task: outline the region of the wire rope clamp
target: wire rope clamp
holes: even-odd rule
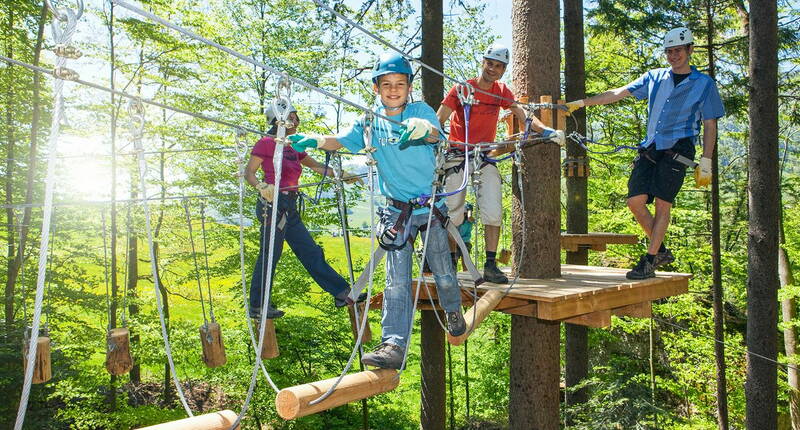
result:
[[[66,67],[61,66],[53,68],[53,76],[59,79],[63,80],[74,81],[79,79],[79,74],[75,71],[71,69]]]
[[[56,56],[69,59],[79,59],[83,54],[79,49],[73,46],[63,44],[59,44],[54,47],[53,52]]]
[[[130,352],[129,329],[125,327],[110,329],[107,333],[107,349],[106,354],[105,367],[109,374],[114,375],[122,375],[129,372],[133,366],[133,360]]]
[[[200,336],[202,347],[203,361],[207,367],[212,368],[218,367],[226,364],[227,360],[223,341],[221,333],[221,327],[217,322],[211,321],[203,324],[199,329]]]
[[[36,353],[34,361],[34,368],[32,381],[33,385],[47,382],[52,378],[51,361],[51,341],[46,329],[42,333],[37,339],[36,344]],[[31,329],[29,326],[25,332],[22,351],[23,359],[23,374],[27,373],[28,359],[27,355],[30,339]]]

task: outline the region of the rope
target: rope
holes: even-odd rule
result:
[[[207,288],[207,294],[209,302],[210,316],[212,322],[216,322],[213,309],[213,302],[210,281],[209,265],[208,260],[207,237],[205,225],[205,202],[201,200],[201,221],[202,231],[203,247],[205,263],[205,269]]]
[[[272,210],[270,223],[269,246],[267,253],[265,288],[261,309],[259,337],[257,345],[256,361],[254,365],[246,398],[241,411],[230,429],[233,430],[237,428],[248,408],[253,395],[259,368],[262,362],[260,352],[263,347],[264,336],[266,331],[267,310],[271,298],[274,250],[278,212],[278,200],[281,194],[275,193],[275,201],[272,205]],[[273,166],[275,174],[275,184],[280,184],[283,165],[283,152],[288,141],[286,137],[286,123],[290,114],[289,110],[291,93],[291,86],[288,76],[284,74],[277,86],[276,97],[273,101],[273,110],[277,115],[277,132],[276,143],[273,158]],[[282,89],[287,91],[286,97],[280,93]],[[120,0],[111,0],[116,2]]]
[[[372,292],[375,262],[371,258],[369,270],[369,284],[365,301],[365,309],[361,321],[359,321],[358,310],[358,306],[353,306],[356,318],[357,336],[352,350],[347,362],[335,383],[324,393],[316,399],[312,400],[308,405],[315,405],[323,401],[331,395],[341,382],[345,375],[349,372],[356,354],[362,353],[361,345],[365,328],[368,323],[368,314]],[[367,163],[369,167],[370,211],[371,215],[372,231],[375,231],[374,207],[375,181],[373,172],[376,162],[372,156],[374,149],[372,146],[372,127],[374,120],[371,114],[367,113],[364,120],[364,128],[363,137],[365,144],[365,151],[369,159]],[[374,247],[375,235],[372,233],[371,238],[370,253],[374,252]],[[360,293],[351,291],[351,294],[355,294],[354,301],[356,301]],[[345,249],[349,249],[349,244]],[[353,277],[351,270],[351,280]],[[341,185],[341,177],[339,181]]]
[[[153,277],[154,291],[161,327],[162,336],[170,370],[181,403],[184,409],[190,417],[194,416],[185,398],[175,367],[168,335],[160,291],[160,285],[151,221],[150,207],[146,199],[143,204],[145,218],[145,226],[147,235],[151,266],[151,270]],[[144,107],[140,101],[133,99],[129,104],[128,109],[130,116],[134,147],[138,151],[138,170],[142,194],[147,196],[146,163],[142,145],[142,134],[144,126]]]
[[[197,255],[193,239],[193,235],[190,214],[187,200],[183,200],[183,204],[188,231],[188,233],[192,256],[195,270],[194,270],[198,288],[203,316],[205,325],[207,326],[208,320],[206,315],[205,304],[202,287],[201,284],[199,267],[197,259]]]
[[[251,319],[249,318],[248,303],[247,299],[248,295],[246,275],[245,259],[244,228],[244,209],[243,204],[245,188],[244,181],[245,166],[246,164],[245,157],[247,146],[244,142],[245,131],[241,130],[237,130],[236,135],[236,145],[237,159],[239,167],[239,187],[238,198],[239,220],[239,249],[241,280],[244,307],[250,340],[256,354],[260,356],[260,350],[255,349],[257,346]],[[279,389],[271,379],[262,361],[260,366],[265,378],[276,393]]]
[[[45,195],[37,278],[37,284],[34,307],[33,322],[31,329],[31,341],[28,345],[27,358],[28,365],[25,372],[21,396],[17,413],[14,429],[20,430],[23,425],[30,393],[35,365],[34,366],[37,349],[37,339],[39,335],[46,271],[47,253],[49,245],[51,217],[53,208],[53,196],[55,185],[55,171],[57,146],[60,127],[64,114],[63,86],[65,81],[57,78],[53,83],[53,93],[55,102],[48,141],[48,163],[45,184]],[[50,10],[56,18],[51,23],[52,32],[57,45],[69,45],[76,29],[77,23],[83,13],[83,0],[77,0],[77,10],[68,9],[58,10],[49,0],[45,0]],[[65,68],[67,58],[57,55],[56,62],[56,68],[60,70]],[[65,23],[63,30],[59,27],[59,23]]]

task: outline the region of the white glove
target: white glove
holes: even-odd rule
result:
[[[404,129],[398,143],[403,143],[410,140],[416,140],[423,139],[429,136],[433,129],[433,125],[425,119],[417,118],[410,118],[402,122]]]
[[[548,127],[544,127],[541,133],[542,136],[546,138],[550,138],[551,141],[558,144],[560,146],[565,146],[565,135],[564,131],[560,130],[555,130]]]
[[[272,202],[274,197],[274,184],[262,183],[256,186],[262,198],[268,202]]]
[[[695,182],[698,187],[704,187],[710,184],[712,177],[712,171],[711,160],[710,158],[702,157],[700,160],[698,165],[695,170]]]

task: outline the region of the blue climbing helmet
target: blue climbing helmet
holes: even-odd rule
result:
[[[379,76],[395,73],[407,74],[409,84],[411,84],[413,77],[413,70],[409,61],[404,57],[398,53],[392,52],[385,52],[380,56],[373,69],[372,74],[372,82],[377,85]]]

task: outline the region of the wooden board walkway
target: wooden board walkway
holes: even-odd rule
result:
[[[593,232],[584,234],[561,233],[560,240],[561,248],[568,251],[576,252],[581,248],[587,248],[596,251],[605,251],[608,244],[637,244],[639,239],[637,235],[631,234],[606,233],[600,232]]]
[[[624,274],[630,269],[562,264],[561,278],[543,279],[532,279],[520,278],[493,310],[511,314],[535,317],[546,320],[563,321],[595,327],[609,326],[611,315],[625,315],[639,317],[650,317],[650,301],[686,293],[691,275],[682,273],[658,272],[656,277],[644,280],[627,280]],[[432,276],[426,276],[425,281],[429,288],[421,288],[418,308],[423,309],[433,309],[430,299],[436,299],[435,285]],[[490,290],[507,291],[508,285],[485,283],[477,288],[479,296]],[[463,305],[472,306],[472,287],[463,287],[462,292]],[[472,281],[467,272],[459,272],[458,277],[463,286],[471,285]],[[372,307],[380,307],[382,296],[377,294],[373,299]],[[507,275],[512,278],[507,268]]]

